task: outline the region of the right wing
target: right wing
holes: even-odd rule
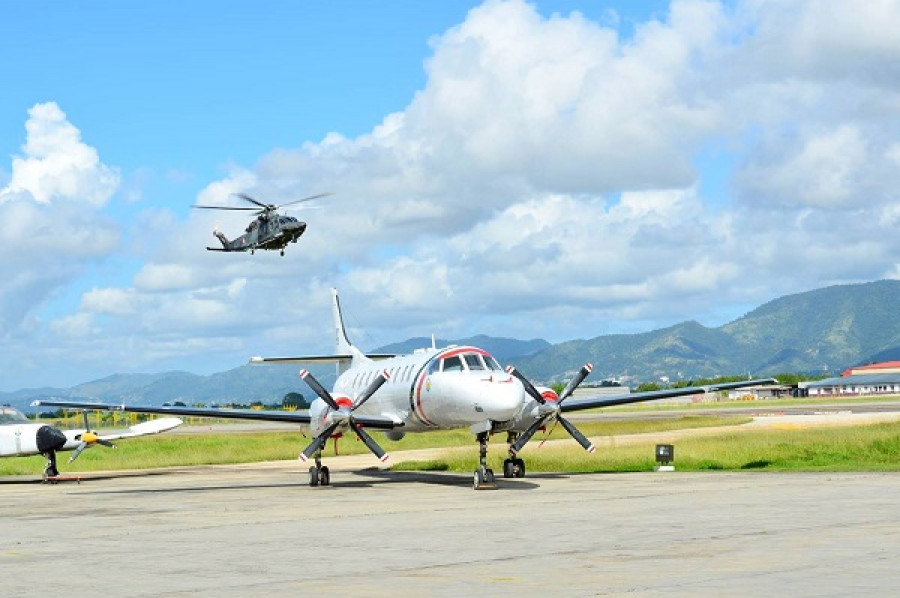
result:
[[[311,417],[308,411],[279,411],[203,408],[172,406],[149,406],[117,404],[119,405],[84,402],[49,400],[37,400],[32,402],[32,406],[46,406],[77,410],[81,409],[174,415],[194,417],[203,417],[227,419],[236,419],[304,424],[310,424]],[[403,424],[387,417],[354,415],[354,420],[364,426],[375,429],[388,430],[403,426]]]
[[[568,400],[560,405],[560,410],[564,412],[574,411],[643,402],[667,398],[692,395],[746,387],[777,384],[777,380],[772,378],[713,384],[702,386],[687,387],[613,395],[589,397]]]

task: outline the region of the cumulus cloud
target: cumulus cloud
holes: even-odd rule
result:
[[[27,138],[21,149],[24,155],[13,157],[11,179],[7,187],[0,191],[0,202],[7,198],[25,193],[39,203],[47,203],[55,199],[69,199],[84,202],[96,207],[104,205],[121,183],[118,170],[101,163],[96,149],[84,143],[81,139],[80,131],[68,121],[65,114],[54,101],[34,105],[28,112],[29,117],[26,123]]]
[[[0,276],[4,281],[0,289],[0,339],[6,339],[0,349],[5,351],[5,343],[15,339],[28,343],[41,332],[34,319],[38,310],[80,276],[88,265],[103,259],[119,245],[119,226],[96,210],[109,199],[119,181],[116,171],[99,162],[96,150],[81,141],[80,134],[54,102],[34,105],[29,111],[26,142],[22,147],[25,157],[13,157],[10,183],[0,191],[0,244],[5,248],[0,254]],[[88,321],[78,314],[61,322],[59,330],[72,334],[89,329]]]

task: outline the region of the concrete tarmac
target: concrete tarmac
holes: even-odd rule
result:
[[[827,597],[900,595],[900,473],[748,473],[536,474],[523,479],[499,480],[497,490],[473,491],[468,475],[441,473],[393,473],[375,469],[351,470],[334,463],[330,488],[308,488],[303,468],[296,461],[88,475],[91,479],[54,485],[0,478],[0,593],[4,598],[40,595],[143,597],[304,596],[667,596],[756,596]]]

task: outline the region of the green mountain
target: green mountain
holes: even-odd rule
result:
[[[605,336],[562,343],[518,361],[517,366],[534,378],[548,382],[565,379],[587,360],[596,365],[592,378],[633,376],[642,382],[666,376],[673,380],[732,374],[770,375],[782,372],[811,373],[837,373],[850,366],[897,354],[900,346],[900,321],[896,311],[900,301],[900,280],[884,280],[863,284],[834,286],[780,298],[767,303],[736,320],[717,328],[708,328],[696,322],[688,322],[642,334]]]

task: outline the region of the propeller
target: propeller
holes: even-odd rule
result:
[[[568,433],[586,450],[591,453],[595,450],[594,445],[573,425],[561,415],[561,405],[574,391],[592,371],[592,364],[586,363],[568,384],[556,400],[548,400],[513,366],[507,367],[507,372],[520,380],[525,390],[539,405],[539,415],[535,422],[510,446],[510,450],[515,453],[519,452],[538,430],[552,421],[558,421]]]
[[[95,433],[90,430],[88,418],[87,410],[83,410],[83,414],[85,431],[74,438],[81,441],[68,461],[70,463],[74,461],[87,448],[95,444],[99,444],[111,448],[116,448],[115,444],[101,438]]]
[[[375,441],[353,418],[353,413],[363,405],[390,377],[387,371],[381,371],[358,398],[355,403],[348,406],[340,404],[307,370],[302,370],[299,375],[310,387],[328,406],[331,412],[325,415],[331,422],[302,452],[300,456],[301,460],[305,461],[323,448],[328,439],[340,426],[345,425],[351,428],[373,454],[383,462],[389,457],[385,452]]]
[[[332,193],[322,193],[278,205],[264,203],[244,193],[238,193],[233,195],[245,201],[252,203],[256,207],[244,206],[226,206],[204,205],[192,205],[193,208],[204,209],[232,210],[237,211],[253,211],[262,214],[272,212],[284,207],[332,195]]]

